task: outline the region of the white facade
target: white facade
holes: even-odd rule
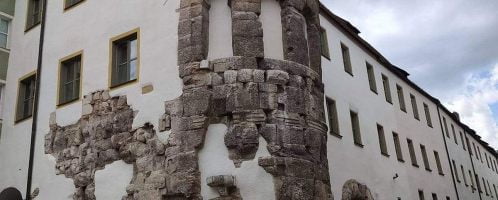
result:
[[[331,60],[322,57],[323,81],[325,85],[325,95],[336,101],[341,138],[329,134],[327,144],[331,188],[335,199],[341,199],[343,185],[347,180],[354,179],[368,186],[375,199],[417,199],[421,189],[428,200],[434,192],[439,199],[457,199],[456,189],[460,199],[479,199],[477,191],[472,192],[469,170],[478,174],[482,190],[482,199],[498,198],[493,187],[498,184],[498,168],[488,168],[484,154],[496,163],[496,152],[491,152],[440,108],[439,104],[377,60],[375,55],[332,19],[326,10],[322,10],[321,25],[327,33]],[[56,174],[54,157],[44,153],[44,135],[49,132],[49,116],[55,111],[57,123],[62,126],[77,122],[82,113],[82,100],[57,108],[57,91],[58,69],[60,59],[77,52],[82,51],[82,94],[108,89],[110,38],[139,28],[140,52],[139,77],[137,82],[111,90],[111,96],[127,95],[128,102],[137,113],[133,122],[133,127],[138,127],[148,122],[158,127],[158,120],[164,112],[164,102],[181,96],[182,82],[178,75],[177,59],[179,6],[181,1],[170,0],[166,1],[111,0],[101,1],[87,0],[65,12],[62,1],[48,1],[43,52],[42,73],[38,76],[41,81],[32,189],[39,188],[40,192],[37,199],[71,199],[74,191],[73,180]],[[221,124],[212,124],[209,128],[203,149],[199,153],[199,162],[202,180],[202,194],[204,199],[217,197],[217,193],[205,184],[206,178],[212,175],[231,174],[236,176],[242,198],[252,200],[275,199],[273,177],[260,167],[257,159],[244,162],[240,168],[235,168],[223,143],[227,127]],[[32,119],[15,123],[16,95],[6,95],[2,133],[0,144],[0,188],[15,187],[25,195],[29,148]],[[12,22],[11,54],[5,94],[17,94],[19,79],[37,69],[40,26],[25,32],[26,10],[26,1],[17,1],[15,16]],[[226,0],[210,0],[209,60],[232,56],[230,9]],[[126,187],[132,176],[132,167],[119,160],[95,174],[96,199],[120,199],[125,193]],[[260,18],[264,32],[265,57],[283,60],[280,6],[275,0],[262,0],[262,12]],[[354,144],[351,129],[350,110],[358,113],[363,147]],[[462,149],[459,131],[480,149],[483,159],[477,160]],[[439,114],[456,127],[458,144],[443,135]],[[376,124],[383,125],[389,156],[381,155]],[[353,76],[344,71],[341,43],[349,47]],[[374,66],[377,89],[377,94],[370,91],[365,62]],[[392,132],[399,134],[404,162],[397,161]],[[386,102],[381,75],[388,76],[393,103]],[[413,141],[418,167],[412,165],[406,139]],[[396,84],[403,88],[406,112],[400,110]],[[451,160],[456,162],[461,182],[453,183]],[[420,145],[425,145],[431,170],[425,170]],[[420,120],[415,119],[409,94],[416,97]],[[268,155],[264,138],[260,138],[260,147],[255,158]],[[427,126],[423,103],[429,105],[432,127]],[[443,175],[438,173],[434,150],[439,154]],[[491,191],[487,197],[482,181],[483,176],[490,184]],[[459,165],[464,167],[469,187],[465,186]],[[153,86],[153,92],[143,94],[141,89],[146,86]],[[168,131],[159,133],[161,140],[166,141],[169,135]]]

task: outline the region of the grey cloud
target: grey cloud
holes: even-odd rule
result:
[[[428,0],[406,1],[384,0],[322,0],[324,4],[335,13],[349,21],[363,32],[361,36],[367,40],[394,64],[400,66],[411,74],[410,78],[436,97],[440,98],[444,101],[453,97],[464,87],[464,80],[471,73],[477,73],[491,69],[498,61],[498,0],[477,0],[473,1],[459,0],[442,0],[438,1]],[[387,19],[382,17],[373,27],[371,19],[377,19],[377,15],[388,15]],[[382,30],[389,30],[394,29],[395,31],[382,34]]]

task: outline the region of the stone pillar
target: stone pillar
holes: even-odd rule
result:
[[[178,28],[178,64],[180,65],[192,62],[198,62],[203,60],[208,56],[209,28],[209,3],[205,0],[181,0],[179,10],[180,16]]]
[[[259,20],[259,16],[261,12],[261,0],[229,0],[229,5],[232,11],[232,38],[233,52],[234,56],[258,57],[260,58],[264,57],[264,49],[262,24]]]

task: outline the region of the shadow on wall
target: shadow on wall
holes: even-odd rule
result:
[[[15,188],[11,187],[9,188],[7,188],[0,193],[0,200],[22,200],[22,195],[20,191]]]

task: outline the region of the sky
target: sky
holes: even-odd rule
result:
[[[350,22],[362,32],[360,36],[370,43],[392,63],[400,67],[411,74],[409,78],[442,102],[449,110],[459,112],[461,121],[473,128],[487,142],[494,148],[498,150],[498,0],[419,0],[404,1],[394,0],[321,0],[331,11]]]

